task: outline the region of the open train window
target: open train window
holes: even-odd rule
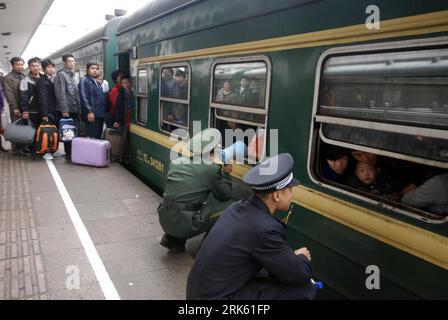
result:
[[[145,67],[141,67],[138,69],[137,80],[137,121],[139,124],[146,125],[148,118],[148,79],[149,81],[148,69]]]
[[[313,125],[313,136],[315,140],[310,153],[310,171],[317,182],[339,191],[350,194],[362,199],[427,222],[438,223],[448,223],[448,47],[426,47],[422,44],[415,49],[405,48],[401,50],[384,48],[371,52],[366,49],[356,52],[358,47],[353,48],[354,53],[338,49],[329,51],[321,58],[318,96]],[[361,153],[366,157],[378,159],[370,163],[357,157]],[[341,171],[345,158],[346,154],[345,170]]]
[[[217,60],[212,67],[212,79],[210,101],[210,125],[221,132],[223,139],[223,148],[229,148],[237,141],[242,141],[245,146],[245,163],[254,163],[263,159],[266,152],[266,139],[265,131],[267,123],[271,68],[270,62],[265,56]]]
[[[170,133],[178,129],[182,129],[187,133],[189,129],[189,116],[190,94],[190,85],[191,79],[190,66],[183,64],[176,64],[174,65],[165,65],[161,67],[160,84],[160,128],[163,132]]]

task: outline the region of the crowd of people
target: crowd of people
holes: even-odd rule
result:
[[[130,78],[123,71],[117,70],[113,71],[111,76],[115,84],[113,88],[109,91],[109,84],[103,78],[100,64],[94,61],[87,63],[86,68],[86,75],[78,82],[75,75],[76,61],[73,54],[65,54],[62,58],[65,67],[56,72],[55,63],[48,59],[42,61],[38,58],[33,58],[28,61],[29,74],[24,75],[25,61],[19,57],[11,58],[12,71],[0,80],[0,108],[3,109],[5,105],[3,95],[9,107],[11,122],[22,119],[31,121],[36,129],[43,123],[51,123],[58,127],[61,119],[73,119],[77,130],[77,134],[91,138],[102,139],[104,127],[122,130],[130,129],[132,105],[134,101]],[[12,144],[12,151],[14,155],[30,156],[35,153],[35,143],[28,145],[20,145]],[[71,160],[71,141],[65,141],[64,146],[66,159]],[[6,151],[4,147],[0,144],[1,151]],[[86,129],[82,132],[81,127]]]

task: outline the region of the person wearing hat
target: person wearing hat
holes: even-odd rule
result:
[[[285,239],[285,224],[273,217],[276,211],[289,211],[292,199],[292,188],[300,183],[293,177],[293,157],[289,154],[281,154],[264,161],[252,169],[244,176],[243,181],[253,189],[255,194],[247,199],[236,202],[225,211],[209,233],[198,253],[188,277],[187,286],[187,300],[220,299],[251,300],[294,299],[314,299],[316,289],[312,282],[311,255],[306,248],[291,250]]]
[[[202,233],[208,232],[224,209],[232,203],[232,184],[230,174],[232,170],[232,165],[221,165],[213,163],[215,156],[215,148],[219,145],[220,132],[216,129],[206,129],[194,136],[187,145],[187,149],[193,154],[191,158],[185,157],[171,162],[167,176],[166,185],[163,196],[163,201],[158,209],[160,223],[165,233],[160,244],[175,253],[184,252],[186,240]]]

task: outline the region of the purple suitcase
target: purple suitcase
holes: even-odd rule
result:
[[[104,140],[100,140],[87,138],[76,138],[72,140],[72,158],[71,156],[72,163],[96,167],[106,167],[110,162],[111,146],[110,142]]]

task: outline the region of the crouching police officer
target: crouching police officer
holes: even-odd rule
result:
[[[208,232],[221,213],[232,203],[232,184],[230,174],[232,170],[232,165],[220,165],[213,163],[214,157],[214,149],[218,146],[220,134],[217,129],[206,129],[194,136],[187,145],[187,149],[194,154],[192,158],[183,158],[170,164],[163,200],[158,210],[160,224],[165,232],[160,244],[175,253],[184,252],[186,240],[202,233]]]
[[[290,154],[281,154],[263,162],[251,170],[244,176],[243,181],[252,187],[256,195],[235,203],[225,210],[206,238],[199,251],[189,275],[187,285],[187,299],[230,299],[241,300],[302,299],[314,299],[316,288],[311,282],[312,271],[310,262],[312,257],[306,247],[293,251],[285,241],[285,225],[272,216],[277,210],[288,211],[292,200],[292,188],[300,183],[293,176],[293,160]]]

